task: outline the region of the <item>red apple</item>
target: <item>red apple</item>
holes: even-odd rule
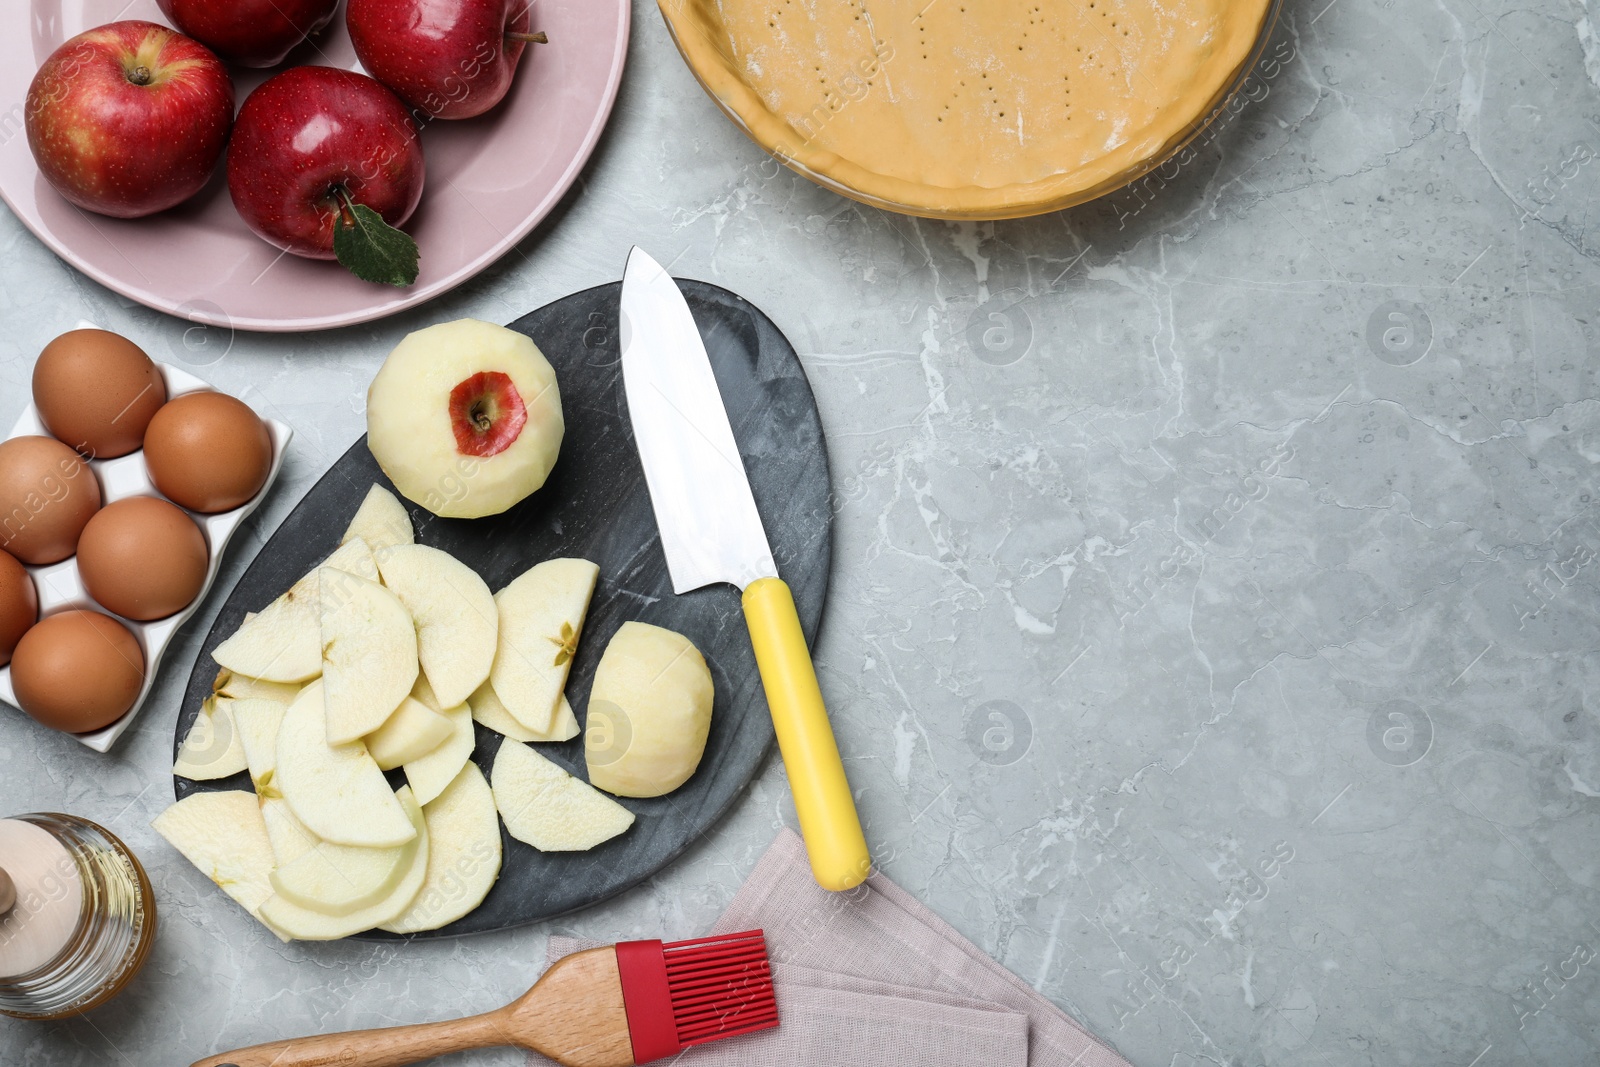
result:
[[[363,74],[321,66],[302,66],[274,76],[249,95],[240,110],[228,154],[228,182],[234,204],[246,223],[264,239],[300,257],[335,259],[335,228],[356,226],[355,205],[374,210],[390,227],[404,224],[418,204],[424,186],[424,159],[416,128],[403,103],[379,83]]]
[[[30,149],[43,176],[68,201],[90,211],[121,218],[140,217],[172,207],[198,192],[211,176],[227,142],[233,113],[234,89],[224,65],[206,47],[166,27],[142,21],[123,21],[100,27],[70,39],[47,58],[30,85],[25,108],[25,128]]]
[[[226,59],[247,67],[271,67],[281,63],[289,52],[330,21],[338,7],[338,0],[158,0],[159,8],[179,29],[212,48]]]
[[[544,41],[544,34],[529,34],[529,0],[350,0],[346,18],[352,44],[365,69],[428,118],[460,119],[480,115],[496,105],[506,94],[527,43]]]

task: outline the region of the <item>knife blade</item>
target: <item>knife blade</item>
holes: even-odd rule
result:
[[[733,583],[743,591],[741,601],[814,876],[823,888],[836,891],[854,888],[870,874],[871,859],[790,590],[780,578],[701,335],[679,287],[656,261],[637,247],[631,250],[624,274],[619,327],[623,383],[631,423],[675,593],[682,594],[714,583]]]
[[[679,594],[725,581],[743,589],[758,578],[778,576],[764,529],[701,336],[680,290],[661,265],[637,247],[630,253],[624,276],[620,330],[623,378],[629,413],[675,592]]]

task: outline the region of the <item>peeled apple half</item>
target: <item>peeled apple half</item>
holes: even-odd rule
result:
[[[709,732],[714,698],[713,680],[702,655],[686,637],[674,631],[640,622],[627,622],[614,634],[599,663],[591,691],[585,739],[587,769],[591,785],[621,797],[657,797],[677,789],[694,774],[702,758]]]

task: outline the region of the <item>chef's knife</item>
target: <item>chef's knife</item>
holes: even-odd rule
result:
[[[779,576],[704,345],[683,294],[665,270],[637,246],[630,253],[623,280],[620,322],[621,362],[629,413],[675,594],[726,581],[741,588],[744,612],[815,878],[823,888],[838,891],[857,886],[871,870],[870,857],[789,587]]]

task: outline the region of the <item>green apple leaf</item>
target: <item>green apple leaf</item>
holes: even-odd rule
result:
[[[333,245],[337,260],[357,277],[369,282],[408,287],[416,281],[419,269],[419,249],[412,237],[389,224],[373,209],[346,198],[345,209],[335,224]]]

